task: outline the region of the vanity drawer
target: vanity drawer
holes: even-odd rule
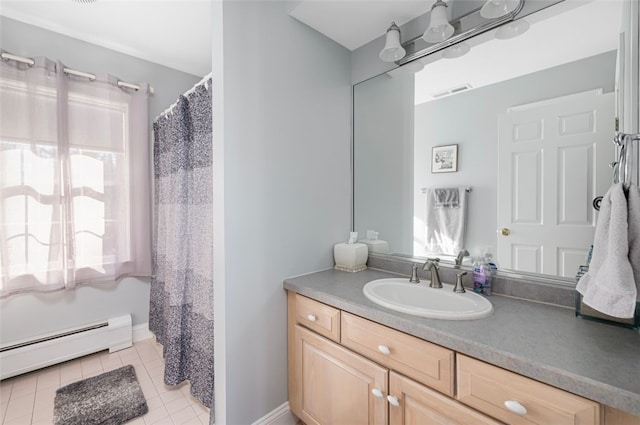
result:
[[[526,424],[555,425],[593,425],[600,424],[600,408],[599,404],[556,388],[471,358],[457,354],[457,398],[462,402],[493,417],[514,425]],[[510,400],[512,409],[525,408],[518,414],[508,409],[504,404]]]
[[[401,332],[342,311],[341,328],[341,344],[383,365],[430,387],[450,396],[454,394],[453,374],[454,362],[454,352],[439,346]]]
[[[334,308],[296,293],[295,298],[295,310],[296,314],[295,318],[296,322],[336,342],[340,341],[340,310]]]

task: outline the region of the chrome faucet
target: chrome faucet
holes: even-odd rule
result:
[[[431,272],[431,281],[429,286],[432,288],[443,288],[439,275],[438,270],[438,264],[440,260],[439,258],[432,258],[434,259],[429,259],[425,262],[423,266],[423,270]]]
[[[418,274],[418,265],[414,263],[412,266],[412,270],[410,279],[409,280],[410,283],[418,283],[420,282],[417,272]]]
[[[463,249],[458,254],[455,260],[455,267],[458,268],[461,266],[463,259],[465,256],[469,256],[470,254],[467,250]]]
[[[464,276],[468,273],[465,271],[466,272],[461,272],[456,274],[456,283],[453,292],[458,293],[464,293],[466,292],[462,281],[463,276]]]

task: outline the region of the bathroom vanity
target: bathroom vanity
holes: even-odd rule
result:
[[[399,276],[383,271],[368,269],[357,274],[328,270],[285,280],[284,287],[288,292],[289,399],[291,409],[305,424],[527,424],[560,425],[565,424],[640,425],[640,335],[635,331],[576,318],[572,309],[497,295],[490,297],[495,312],[488,318],[468,321],[435,320],[400,313],[375,305],[363,295],[362,289],[368,281]]]

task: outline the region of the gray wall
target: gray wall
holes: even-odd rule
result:
[[[356,85],[354,89],[354,151],[358,154],[354,155],[354,223],[360,239],[366,238],[366,230],[374,230],[380,233],[379,238],[388,242],[390,253],[410,253],[413,246],[412,226],[413,208],[413,183],[414,167],[413,158],[414,136],[414,101],[415,79],[412,72],[391,77],[384,74]]]
[[[73,290],[42,294],[26,294],[16,295],[0,301],[0,343],[5,343],[69,327],[96,321],[126,313],[132,313],[134,326],[148,322],[149,298],[149,284],[147,279],[127,278],[117,283],[94,285],[84,285]],[[88,72],[104,72],[112,74],[127,82],[149,82],[155,89],[155,94],[149,98],[151,120],[177,99],[178,95],[192,87],[201,77],[188,74],[72,38],[4,17],[0,17],[0,33],[1,47],[14,54],[28,57],[35,56],[44,56],[54,59],[59,59],[69,67]]]
[[[614,51],[567,64],[419,105],[415,109],[415,165],[416,173],[415,188],[416,192],[422,187],[436,187],[446,185],[473,186],[473,191],[469,196],[467,229],[465,247],[474,255],[480,255],[479,249],[491,245],[495,255],[496,249],[497,181],[498,115],[510,107],[599,88],[605,93],[612,92],[614,87],[616,52]],[[429,167],[432,145],[459,144],[459,172],[448,174],[431,174]],[[423,195],[416,195],[416,217],[424,217]]]
[[[333,267],[332,245],[347,238],[350,227],[350,59],[348,51],[286,14],[287,2],[274,1],[229,2],[214,5],[214,158],[223,157],[223,164],[215,163],[214,179],[214,234],[216,373],[216,423],[250,424],[287,401],[287,363],[286,294],[281,285],[285,277]]]

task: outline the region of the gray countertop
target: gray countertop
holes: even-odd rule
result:
[[[636,415],[640,415],[640,334],[633,330],[576,318],[573,309],[495,295],[489,297],[495,310],[490,318],[468,321],[452,321],[428,319],[396,312],[377,305],[367,299],[362,292],[363,286],[371,280],[399,276],[387,272],[369,269],[354,274],[331,269],[284,280],[284,288],[354,314],[548,384]]]

